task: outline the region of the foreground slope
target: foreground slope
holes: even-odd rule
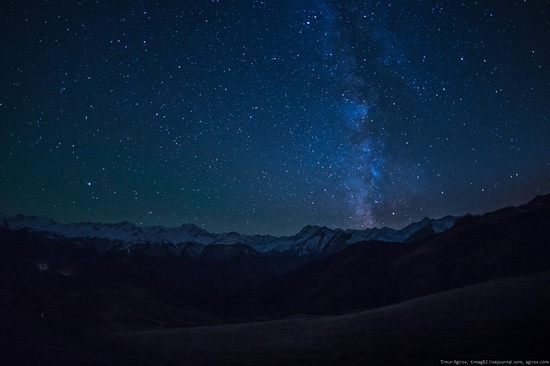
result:
[[[550,352],[547,347],[547,331],[550,327],[550,271],[525,276],[500,279],[419,298],[388,307],[345,315],[325,317],[304,317],[277,321],[208,327],[120,333],[116,336],[124,350],[144,356],[143,365],[148,357],[166,365],[238,365],[402,365],[439,365],[439,359],[548,359]]]

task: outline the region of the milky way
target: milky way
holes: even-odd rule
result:
[[[335,76],[335,83],[340,86],[341,104],[342,113],[341,120],[346,128],[345,133],[349,139],[347,155],[344,163],[347,167],[347,175],[343,182],[348,201],[353,211],[352,219],[361,227],[370,227],[379,223],[397,211],[408,211],[411,200],[415,198],[415,179],[418,175],[414,167],[401,156],[384,150],[385,140],[393,138],[385,133],[385,126],[388,122],[398,124],[402,116],[393,116],[376,103],[377,95],[381,92],[387,93],[388,85],[377,85],[369,80],[369,76],[378,74],[391,65],[392,72],[402,76],[404,81],[397,84],[394,88],[401,88],[407,84],[405,76],[415,75],[410,66],[405,69],[399,66],[408,62],[396,37],[389,29],[391,4],[381,7],[377,2],[364,2],[359,6],[350,4],[345,7],[348,12],[347,18],[341,18],[340,23],[334,21],[331,31],[325,34],[334,41],[335,66],[339,69]],[[353,33],[362,32],[360,38],[363,44],[358,46],[352,38]],[[365,45],[368,50],[360,60],[357,56]],[[327,19],[335,19],[331,11]],[[378,52],[369,50],[379,48]]]
[[[355,1],[351,0],[130,2],[81,1],[9,2],[0,10],[2,42],[0,109],[0,213],[45,215],[64,222],[85,221],[115,222],[127,220],[137,224],[175,226],[191,222],[213,232],[292,234],[308,223],[345,228],[384,226],[400,227],[423,217],[482,212],[506,205],[517,204],[550,190],[550,138],[549,1]]]

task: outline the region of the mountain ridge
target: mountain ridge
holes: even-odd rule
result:
[[[9,230],[27,230],[39,233],[43,233],[50,238],[59,237],[69,239],[103,239],[114,243],[109,249],[130,250],[137,244],[162,245],[168,245],[177,252],[181,252],[185,244],[193,244],[205,247],[211,245],[227,245],[246,244],[259,253],[270,253],[285,254],[295,256],[312,256],[327,255],[354,243],[367,240],[375,240],[391,242],[406,242],[424,229],[431,229],[435,233],[444,231],[451,228],[460,217],[448,216],[438,219],[425,218],[421,221],[410,224],[398,230],[385,227],[360,230],[352,229],[331,229],[324,226],[308,225],[294,235],[288,236],[254,235],[244,235],[233,231],[219,234],[209,232],[193,224],[183,224],[177,227],[152,226],[148,227],[138,226],[127,221],[113,224],[93,223],[86,222],[63,224],[46,217],[19,215],[11,216],[0,214],[0,227]]]

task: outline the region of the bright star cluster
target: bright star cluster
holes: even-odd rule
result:
[[[550,0],[473,1],[275,0],[107,1],[97,0],[8,2],[1,9],[0,176],[0,213],[45,215],[63,222],[88,221],[115,222],[126,220],[139,224],[174,226],[192,222],[210,231],[291,235],[307,224],[346,228],[381,226],[401,227],[424,216],[475,213],[522,202],[550,190],[550,48]]]

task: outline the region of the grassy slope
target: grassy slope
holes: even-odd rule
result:
[[[387,365],[398,364],[439,365],[439,359],[548,359],[550,355],[543,338],[550,327],[550,271],[526,276],[494,280],[476,285],[423,297],[375,310],[330,317],[303,317],[269,322],[180,329],[119,333],[117,342],[128,351],[155,360],[155,364],[217,365],[350,364]],[[144,358],[142,364],[149,363]]]

